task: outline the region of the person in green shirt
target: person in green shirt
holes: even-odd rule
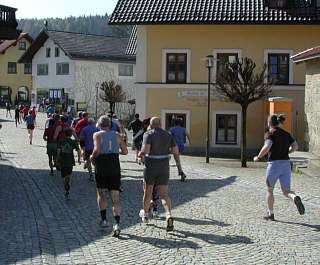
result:
[[[75,165],[75,161],[74,157],[73,150],[76,150],[78,153],[78,163],[81,164],[80,157],[81,159],[81,152],[77,141],[73,139],[71,139],[73,132],[71,128],[66,128],[64,131],[65,137],[58,142],[57,151],[57,160],[61,171],[61,175],[64,180],[65,194],[66,199],[70,199],[70,185],[73,166]]]

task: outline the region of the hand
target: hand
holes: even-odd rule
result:
[[[258,156],[255,156],[253,160],[254,162],[258,162],[260,160]]]
[[[140,151],[138,154],[139,159],[140,158],[144,158],[142,157],[144,156],[142,152]]]

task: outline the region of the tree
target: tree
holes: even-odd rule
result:
[[[100,94],[100,98],[105,101],[109,103],[110,111],[112,113],[116,112],[115,111],[115,104],[118,103],[122,102],[126,99],[126,95],[124,91],[122,89],[121,85],[117,84],[112,80],[108,81],[104,81],[100,86],[100,89],[104,92]]]
[[[240,60],[237,58],[235,62],[225,64],[225,70],[218,74],[216,84],[217,91],[226,97],[232,102],[240,104],[242,109],[241,116],[242,121],[241,140],[241,163],[242,167],[247,167],[247,153],[246,135],[247,113],[248,106],[253,102],[267,97],[271,95],[271,84],[268,80],[266,72],[266,64],[263,65],[262,70],[257,73],[254,73],[256,66],[255,62],[251,59],[246,57],[246,58]]]

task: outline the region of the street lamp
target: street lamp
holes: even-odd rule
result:
[[[206,68],[208,68],[208,89],[207,108],[207,127],[206,146],[206,163],[209,163],[210,145],[209,133],[210,131],[210,94],[211,76],[211,68],[213,68],[213,55],[210,55],[206,56]]]
[[[96,121],[97,119],[97,112],[98,98],[98,89],[100,84],[99,83],[98,81],[95,86],[96,90],[96,101],[95,116]]]

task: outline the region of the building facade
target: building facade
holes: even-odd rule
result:
[[[135,67],[135,56],[125,56],[125,49],[129,39],[69,32],[53,31],[44,29],[36,39],[34,44],[20,59],[21,62],[27,62],[32,61],[33,73],[32,72],[34,87],[33,92],[34,104],[39,104],[44,101],[66,110],[68,105],[77,110],[86,110],[92,115],[96,114],[96,103],[97,105],[97,114],[105,113],[108,108],[107,103],[102,102],[99,97],[100,91],[97,87],[104,81],[112,80],[121,85],[126,94],[131,97],[130,93],[134,93]]]
[[[21,103],[28,104],[31,100],[32,78],[32,67],[30,63],[25,63],[21,64],[17,61],[31,44],[33,39],[29,35],[25,33],[21,33],[17,39],[8,40],[4,40],[0,41],[0,104],[4,105],[6,101],[12,104],[17,104]]]
[[[320,156],[320,46],[316,46],[316,47],[308,49],[293,56],[292,59],[296,64],[306,64],[306,73],[305,100],[305,123],[306,127],[305,134],[306,150]]]
[[[273,97],[283,97],[291,101],[290,130],[303,149],[304,121],[304,73],[305,69],[303,65],[293,65],[289,58],[298,51],[317,44],[319,40],[320,20],[316,15],[311,21],[306,13],[300,21],[292,18],[292,9],[299,17],[301,9],[289,5],[285,7],[272,6],[273,0],[267,5],[262,1],[241,1],[236,5],[225,5],[223,1],[215,1],[206,6],[201,0],[190,4],[186,1],[158,1],[143,6],[139,0],[129,6],[126,0],[120,0],[110,20],[110,24],[137,24],[137,44],[136,48],[137,64],[137,112],[146,116],[161,116],[163,129],[170,127],[171,120],[176,117],[182,118],[193,139],[193,146],[189,148],[192,152],[203,151],[206,143],[208,71],[205,66],[204,58],[208,55],[214,55],[214,65],[211,75],[213,84],[212,89],[210,121],[210,139],[212,151],[225,154],[234,153],[240,150],[241,118],[241,109],[240,105],[222,100],[214,88],[217,73],[223,70],[224,62],[232,62],[236,57],[241,58],[248,57],[254,60],[259,68],[265,63],[275,82],[273,89]],[[262,100],[249,105],[247,120],[247,148],[254,151],[262,145],[266,121],[265,104]],[[155,9],[156,3],[162,9]],[[287,15],[291,11],[291,18]]]

